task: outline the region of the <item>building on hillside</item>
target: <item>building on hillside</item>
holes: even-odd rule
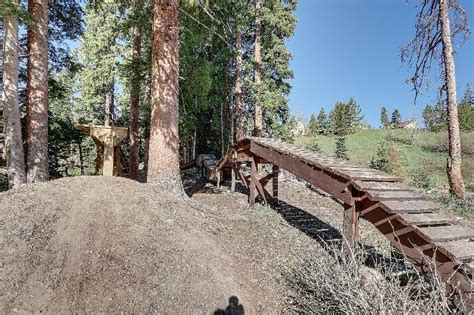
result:
[[[402,121],[398,123],[395,127],[397,129],[419,129],[418,124],[416,120],[410,120],[406,121]]]
[[[304,136],[306,133],[306,128],[304,123],[296,119],[295,120],[291,122],[291,128],[290,132],[293,137],[295,137]]]

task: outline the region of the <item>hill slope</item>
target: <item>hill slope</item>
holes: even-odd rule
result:
[[[289,258],[277,256],[279,248],[291,246],[303,250],[315,246],[310,241],[285,227],[276,215],[271,220],[259,218],[258,211],[248,211],[256,215],[243,216],[237,212],[229,216],[216,208],[205,206],[198,201],[157,192],[151,185],[141,184],[123,178],[91,177],[78,177],[53,181],[45,184],[24,186],[16,190],[0,194],[0,312],[16,311],[133,312],[165,311],[173,313],[210,312],[226,306],[229,297],[237,296],[247,312],[281,310],[284,297],[278,282],[277,263],[287,264]]]

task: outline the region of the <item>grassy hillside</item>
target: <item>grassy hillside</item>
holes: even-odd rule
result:
[[[379,143],[384,141],[388,142],[391,172],[402,177],[406,182],[438,197],[442,195],[445,196],[448,189],[448,183],[446,175],[447,133],[436,133],[417,130],[413,137],[413,131],[407,130],[384,130],[374,129],[372,130],[365,130],[347,137],[346,143],[350,160],[360,165],[369,166],[371,159],[375,156]],[[463,174],[466,188],[470,195],[474,195],[474,132],[462,134],[463,158]],[[295,140],[296,144],[303,146],[310,146],[313,142],[317,143],[322,153],[334,155],[336,140],[334,136],[317,136],[313,137],[302,137]],[[473,211],[473,206],[469,205],[466,210]]]

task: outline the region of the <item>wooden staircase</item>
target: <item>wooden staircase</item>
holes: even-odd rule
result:
[[[435,267],[442,280],[449,284],[449,289],[466,296],[474,292],[474,229],[460,225],[454,217],[441,211],[439,206],[401,182],[401,178],[380,171],[358,166],[347,161],[325,156],[278,140],[251,137],[239,141],[219,162],[209,175],[211,180],[220,180],[222,171],[227,168],[232,170],[232,177],[239,176],[249,190],[251,204],[258,194],[270,204],[278,198],[278,170],[282,168],[338,199],[343,205],[342,213],[344,222],[343,231],[346,246],[348,250],[356,244],[359,218],[363,218],[375,226],[391,243],[395,247],[407,257],[423,272],[433,275]],[[273,173],[257,179],[257,164],[273,164]],[[241,171],[241,164],[251,164],[251,175],[244,175]],[[272,192],[267,191],[265,186],[272,179]]]

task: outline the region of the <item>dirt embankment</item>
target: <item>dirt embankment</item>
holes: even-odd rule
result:
[[[304,256],[306,250],[317,245],[302,233],[289,227],[280,216],[263,207],[249,210],[244,195],[224,197],[228,205],[224,207],[211,206],[206,201],[180,198],[155,190],[152,185],[141,184],[123,178],[91,177],[81,177],[58,180],[43,184],[23,186],[16,190],[0,194],[0,312],[16,311],[73,312],[152,312],[181,313],[212,312],[227,307],[230,296],[236,296],[247,313],[277,311],[285,309],[285,290],[281,284],[278,265],[292,263],[292,256],[288,254],[288,247]]]

